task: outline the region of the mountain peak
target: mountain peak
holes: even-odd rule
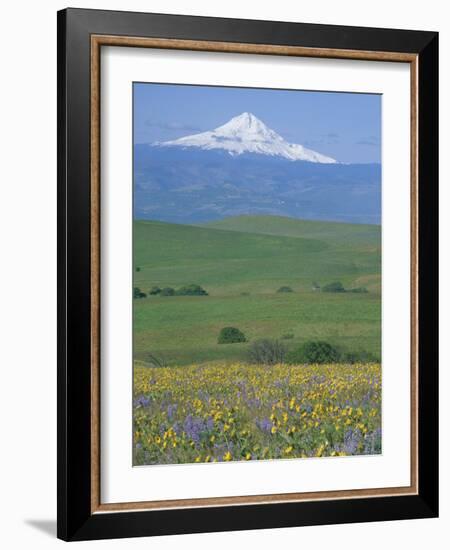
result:
[[[288,142],[273,130],[268,127],[258,118],[250,112],[243,112],[213,130],[180,138],[172,141],[158,142],[154,145],[164,146],[195,147],[207,150],[220,149],[227,151],[232,155],[239,155],[245,153],[252,153],[282,157],[292,161],[299,160],[318,163],[337,163],[335,159],[306,148],[299,144],[292,144]]]
[[[230,139],[237,138],[249,142],[251,141],[258,142],[283,141],[283,138],[269,128],[259,119],[254,114],[247,112],[245,112],[232,118],[226,123],[214,129],[212,132],[216,135],[224,138],[229,137]]]
[[[248,112],[244,112],[232,118],[225,124],[218,128],[222,128],[225,126],[233,126],[243,128],[249,128],[261,126],[266,126],[256,116]]]

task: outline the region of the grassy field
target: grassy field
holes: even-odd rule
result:
[[[134,273],[134,284],[147,294],[152,285],[176,287],[192,283],[199,284],[208,292],[209,296],[181,296],[161,297],[155,296],[134,300],[134,359],[146,362],[150,354],[161,356],[171,365],[188,365],[194,363],[224,360],[229,361],[245,361],[248,344],[217,344],[220,329],[231,324],[244,332],[250,342],[258,338],[279,338],[288,333],[295,335],[284,343],[292,348],[309,339],[320,339],[351,350],[364,350],[380,356],[381,334],[381,239],[379,226],[306,221],[270,216],[242,216],[200,226],[189,226],[150,221],[136,221],[134,227],[134,265],[140,269]],[[340,280],[346,288],[365,286],[369,292],[365,294],[332,294],[314,291],[312,287],[313,280],[321,285]],[[286,284],[295,292],[284,294],[276,293],[277,289]]]

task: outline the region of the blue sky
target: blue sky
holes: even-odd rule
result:
[[[343,162],[352,163],[381,162],[381,95],[364,94],[216,87],[134,83],[134,123],[135,143],[148,143],[172,139],[212,129],[226,122],[231,118],[245,111],[252,113],[289,142],[298,143]]]

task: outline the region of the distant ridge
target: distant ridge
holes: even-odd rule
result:
[[[303,161],[291,162],[283,157],[254,153],[231,155],[226,151],[217,149],[206,150],[196,147],[152,146],[137,143],[134,148],[134,215],[138,218],[189,224],[202,223],[239,215],[276,215],[304,219],[311,219],[360,223],[379,223],[381,218],[381,164],[356,164],[307,162]]]
[[[252,216],[242,215],[227,218],[199,225],[201,227],[231,231],[277,236],[324,239],[332,241],[339,240],[349,243],[356,243],[362,241],[369,243],[375,247],[379,247],[381,242],[381,227],[376,224],[354,224],[342,222],[308,220],[282,216],[258,215]]]

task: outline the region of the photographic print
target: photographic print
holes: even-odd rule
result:
[[[142,465],[339,457],[382,453],[381,409],[381,94],[205,86],[135,82],[133,86],[133,435],[133,465]]]

